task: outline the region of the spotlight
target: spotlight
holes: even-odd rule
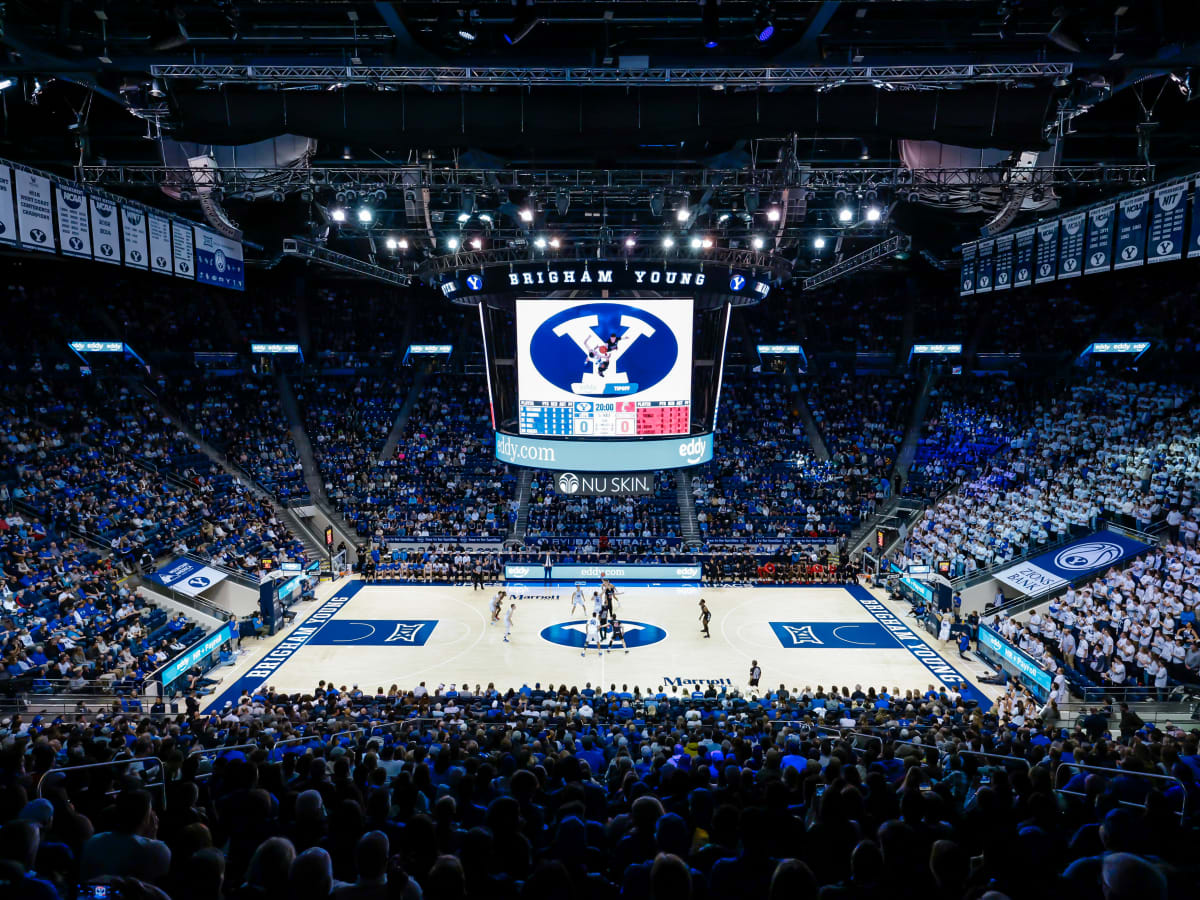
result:
[[[730,219],[730,213],[721,213],[718,217],[718,224],[723,224]]]
[[[849,207],[842,207],[838,212],[838,220],[844,223],[849,222],[853,219],[853,214]]]
[[[407,250],[409,247],[409,241],[405,238],[400,238],[397,242],[398,248],[402,250]]]
[[[508,45],[514,46],[526,37],[533,29],[540,20],[536,15],[533,9],[533,0],[515,0],[518,9],[510,27],[506,28],[503,33],[503,38]]]
[[[870,159],[870,154],[868,146],[865,141],[860,141],[860,160],[866,161]]]
[[[661,191],[651,196],[649,204],[652,215],[658,218],[662,216],[665,204],[665,196]]]
[[[519,216],[520,220],[526,223],[532,223],[534,216],[533,211],[529,208],[522,208],[519,212]]]
[[[693,237],[690,242],[691,249],[700,249],[702,245],[702,240],[698,237]]]
[[[397,247],[397,241],[393,238],[386,238],[385,244],[386,248],[390,250],[395,250]]]
[[[0,80],[0,91],[5,90],[13,86],[14,82],[11,78],[4,78]]]
[[[470,214],[465,212],[458,214],[457,221],[459,224],[463,224],[467,223],[470,219]]]
[[[340,223],[346,221],[346,213],[344,209],[340,208],[336,208],[331,211],[330,216],[332,221]]]
[[[281,203],[285,201],[285,196],[283,192],[277,190],[272,193],[272,200],[277,203]]]
[[[465,26],[459,28],[457,32],[458,36],[463,40],[469,43],[475,41],[477,35],[474,30],[469,28]]]
[[[345,191],[338,191],[335,195],[335,199],[338,203],[342,203],[346,202],[347,198]]]
[[[818,249],[823,249],[826,243],[824,237],[818,236],[814,239],[813,244],[814,248]]]
[[[1073,53],[1079,53],[1087,42],[1082,30],[1067,11],[1060,7],[1056,12],[1060,16],[1047,36],[1050,41],[1064,50]]]
[[[674,241],[672,237],[668,236],[663,238],[662,244],[664,248],[671,249],[674,245]]]
[[[545,238],[540,237],[534,240],[535,247],[539,249],[544,249],[547,244]]]
[[[487,213],[480,213],[478,216],[479,220],[484,224],[488,226],[492,225],[494,221],[492,216]]]
[[[720,24],[718,4],[719,0],[701,0],[702,8],[702,44],[707,49],[716,49],[719,45]]]
[[[866,212],[866,219],[870,222],[878,222],[881,218],[881,210],[875,206],[870,206]]]
[[[767,218],[769,222],[776,222],[780,221],[781,213],[778,207],[771,207],[767,212]]]
[[[771,39],[775,31],[775,25],[773,17],[772,3],[760,3],[756,11],[754,31],[757,42],[764,43]]]
[[[548,242],[549,246],[553,249],[558,249],[560,246],[560,240],[557,238],[551,238]]]
[[[678,222],[683,223],[687,222],[689,217],[689,211],[686,207],[682,207],[676,211],[676,218]]]
[[[387,197],[386,191],[382,189],[377,189],[374,193],[373,197],[376,202],[379,203],[386,201]]]
[[[470,242],[470,246],[475,250],[482,250],[482,242],[480,238],[473,238]]]
[[[149,94],[151,97],[160,98],[165,96],[161,80],[157,78],[152,78]]]
[[[703,249],[711,249],[713,246],[713,239],[705,237],[702,241],[702,245]]]
[[[342,156],[343,160],[350,160],[353,158],[352,151],[350,145],[344,145]]]
[[[455,237],[449,237],[446,241],[447,248],[451,250],[456,250],[459,245],[459,240]]]
[[[764,239],[756,235],[752,240],[752,245],[753,249],[758,250],[763,249],[764,245]]]
[[[625,246],[631,249],[635,247],[636,243],[635,238],[631,237],[627,237],[624,242]]]
[[[359,222],[364,223],[369,223],[373,220],[373,215],[371,210],[365,207],[362,207],[357,212],[357,217]]]
[[[557,193],[555,205],[558,216],[566,216],[570,205],[570,193],[566,190],[562,190]]]

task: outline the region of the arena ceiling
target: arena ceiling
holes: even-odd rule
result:
[[[251,191],[231,177],[221,201],[252,238],[269,247],[288,234],[305,233],[374,253],[373,236],[406,234],[428,254],[469,206],[472,227],[494,244],[533,241],[539,228],[580,246],[684,227],[706,229],[733,247],[759,237],[806,268],[831,258],[807,252],[814,232],[837,238],[846,252],[900,227],[939,253],[1013,201],[1012,188],[984,183],[918,192],[897,183],[893,171],[911,162],[913,140],[986,151],[986,162],[1039,158],[1038,165],[1154,166],[1165,175],[1195,164],[1198,140],[1189,72],[1200,53],[1197,5],[1167,2],[1059,4],[1011,0],[984,2],[767,2],[763,0],[535,0],[392,2],[123,2],[119,0],[8,0],[4,10],[0,79],[8,78],[0,154],[69,173],[79,165],[93,166],[108,189],[193,206],[196,199],[151,170],[128,174],[113,167],[164,164],[164,139],[191,145],[241,145],[289,134],[315,139],[301,166],[387,170],[406,165],[457,176],[429,176],[418,210],[387,177],[349,190],[375,204],[371,223],[329,221],[338,193],[329,176],[319,183],[263,182]],[[1041,193],[1069,205],[1129,186],[1127,178],[1052,178]],[[837,218],[848,198],[858,206],[849,228]],[[885,210],[877,222],[860,215],[870,201]],[[685,223],[671,219],[681,204],[695,211]],[[523,223],[515,214],[533,204],[538,219]],[[784,221],[757,222],[775,207]],[[611,182],[646,188],[620,193]],[[878,178],[852,172],[878,168]]]

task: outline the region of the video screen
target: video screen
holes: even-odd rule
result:
[[[691,424],[693,299],[667,298],[646,301],[517,299],[516,310],[519,433],[523,435],[601,437],[667,436],[689,434]]]

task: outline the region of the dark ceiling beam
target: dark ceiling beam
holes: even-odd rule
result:
[[[376,0],[374,6],[383,21],[395,36],[396,48],[395,57],[406,62],[431,64],[439,61],[438,57],[428,51],[417,43],[393,3]]]
[[[797,62],[816,59],[819,39],[822,33],[841,5],[839,0],[825,0],[817,11],[809,23],[799,41],[784,51],[777,57],[777,61],[782,63],[791,62]]]

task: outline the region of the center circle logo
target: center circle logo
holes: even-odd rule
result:
[[[1120,559],[1123,554],[1123,548],[1117,544],[1105,541],[1095,541],[1079,544],[1062,550],[1054,558],[1054,565],[1067,571],[1080,571],[1103,567]]]
[[[546,641],[563,646],[579,649],[584,648],[587,620],[579,619],[545,627],[539,635]],[[621,619],[626,645],[629,649],[647,646],[660,642],[668,636],[664,629],[648,623]],[[602,634],[601,641],[604,646],[608,644],[607,636]]]
[[[613,396],[630,395],[650,389],[666,378],[675,366],[679,353],[678,342],[668,326],[659,318],[646,310],[623,304],[599,302],[580,304],[561,311],[545,320],[536,330],[530,340],[530,360],[541,377],[562,391],[579,396]]]
[[[577,474],[569,473],[563,473],[558,476],[558,488],[560,493],[569,494],[573,494],[578,490],[580,482]]]

